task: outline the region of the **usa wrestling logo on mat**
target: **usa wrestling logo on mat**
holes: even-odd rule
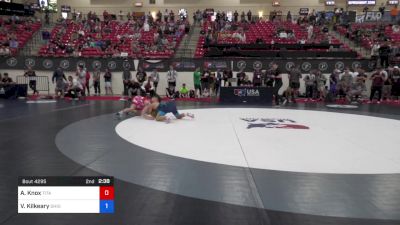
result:
[[[307,126],[299,124],[298,125],[296,121],[289,119],[269,118],[239,118],[242,120],[247,122],[248,124],[247,129],[256,128],[271,128],[290,129],[310,129]]]

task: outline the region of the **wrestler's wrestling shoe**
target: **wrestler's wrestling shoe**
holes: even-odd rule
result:
[[[191,113],[188,113],[185,115],[193,119],[195,116],[195,115]]]

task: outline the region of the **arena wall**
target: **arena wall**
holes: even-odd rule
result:
[[[193,72],[178,72],[177,87],[178,89],[184,82],[190,89],[194,89],[193,78]],[[122,77],[122,72],[113,72],[112,82],[112,86],[114,95],[119,95],[123,92]],[[160,72],[160,80],[157,93],[160,95],[165,95],[165,90],[167,86],[166,72]],[[53,71],[36,71],[38,76],[48,76],[50,83],[50,93],[53,94],[55,86],[51,82]],[[0,70],[0,74],[1,73],[7,72],[14,81],[16,80],[16,76],[21,75],[25,72],[21,70]],[[288,85],[288,79],[287,74],[283,74],[283,85],[281,89],[280,88],[280,93],[287,89]],[[300,92],[303,93],[305,92],[305,88],[304,81],[301,80]],[[105,94],[104,87],[104,81],[102,77],[101,82],[101,91],[103,96]],[[367,79],[367,87],[368,93],[371,86],[371,81]],[[76,74],[73,72],[65,72],[66,77],[70,76],[69,75],[73,76]],[[252,78],[252,73],[246,73],[251,80]],[[135,77],[137,71],[132,71],[132,76]],[[328,81],[330,74],[324,74]],[[94,93],[93,88],[92,88],[90,93]],[[236,74],[234,71],[234,77]],[[28,91],[31,93],[31,90]],[[329,85],[329,83],[326,84]]]
[[[85,14],[91,11],[96,11],[97,13],[101,13],[105,10],[111,13],[117,14],[121,11],[123,11],[125,15],[128,11],[147,12],[156,12],[159,10],[163,11],[166,9],[177,11],[182,8],[187,9],[190,18],[197,9],[213,8],[216,10],[230,11],[238,10],[238,12],[251,10],[254,15],[258,15],[261,11],[264,16],[269,14],[270,11],[277,10],[281,10],[285,16],[289,10],[294,15],[298,14],[299,8],[310,8],[310,10],[314,9],[318,11],[324,10],[329,11],[337,7],[346,9],[346,0],[336,0],[336,6],[325,6],[324,0],[280,0],[280,7],[272,7],[272,0],[220,0],[216,1],[212,0],[198,0],[194,1],[180,0],[156,0],[154,4],[149,4],[149,0],[97,0],[59,0],[57,5],[69,5],[73,8]],[[386,0],[377,0],[377,3],[375,7],[371,6],[369,10],[377,10],[382,3],[386,3]],[[347,7],[348,10],[355,10],[361,13],[364,6],[359,6],[357,7]],[[143,2],[143,7],[135,7],[133,3],[139,2]]]

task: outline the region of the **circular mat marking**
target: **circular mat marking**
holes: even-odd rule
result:
[[[194,120],[177,120],[169,124],[145,120],[139,117],[128,119],[118,124],[115,131],[125,140],[134,144],[153,151],[183,158],[226,165],[272,170],[313,173],[356,174],[369,174],[400,173],[400,153],[397,149],[400,143],[397,132],[400,128],[400,121],[375,117],[316,111],[248,108],[216,109],[203,109],[189,110],[197,116]]]

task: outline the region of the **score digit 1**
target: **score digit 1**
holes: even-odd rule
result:
[[[100,213],[114,213],[114,187],[112,186],[100,186]]]

